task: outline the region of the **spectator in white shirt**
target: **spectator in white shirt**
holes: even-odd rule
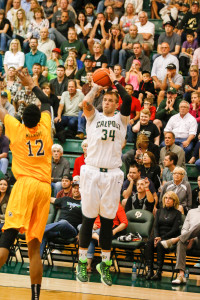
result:
[[[167,71],[166,67],[170,64],[174,64],[176,67],[176,73],[180,72],[179,71],[179,63],[177,57],[174,56],[169,53],[170,49],[170,47],[168,43],[164,42],[161,45],[161,49],[162,55],[156,58],[153,64],[151,75],[156,85],[156,88],[159,89],[161,88],[162,82],[165,78]]]
[[[38,42],[38,50],[44,53],[47,57],[47,59],[50,59],[52,52],[52,50],[56,48],[55,42],[48,37],[49,35],[48,28],[44,27],[40,29],[40,38]]]
[[[143,0],[125,0],[125,2],[124,6],[126,10],[127,5],[130,3],[134,5],[135,10],[137,14],[141,11],[142,11],[143,5]]]
[[[171,117],[168,122],[164,130],[166,132],[173,132],[175,136],[175,144],[179,145],[180,146],[184,149],[186,156],[186,160],[188,160],[189,153],[190,153],[193,147],[193,139],[195,138],[197,131],[197,123],[196,119],[189,113],[190,104],[186,101],[184,100],[180,102],[179,109],[179,113]]]
[[[20,43],[18,39],[13,39],[10,44],[9,51],[7,51],[5,52],[4,63],[4,68],[6,75],[10,67],[14,67],[17,71],[18,70],[22,69],[24,65],[25,57],[24,53],[21,51],[21,47]]]
[[[198,48],[194,51],[192,63],[191,65],[198,65],[199,71],[200,69],[200,47]]]
[[[135,24],[138,28],[138,33],[142,34],[144,40],[143,47],[144,50],[146,55],[149,56],[151,51],[153,50],[154,42],[155,25],[151,22],[148,21],[148,16],[146,12],[142,11],[138,14],[139,20],[140,21]]]
[[[19,0],[13,0],[13,6],[7,13],[7,18],[10,22],[13,27],[14,25],[14,24],[16,17],[17,10],[21,7],[21,1]]]

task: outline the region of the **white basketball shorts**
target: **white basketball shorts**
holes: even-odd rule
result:
[[[80,173],[80,188],[82,203],[82,211],[83,215],[89,218],[97,218],[98,214],[105,218],[111,219],[115,218],[119,203],[120,199],[120,193],[124,178],[124,173],[118,168],[114,169],[110,169],[106,172],[101,172],[99,168],[86,165],[82,165]]]

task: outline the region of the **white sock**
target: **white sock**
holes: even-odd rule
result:
[[[102,251],[101,255],[102,257],[102,262],[110,261],[110,253],[111,255],[110,251],[108,252]]]
[[[85,261],[86,259],[87,261],[87,249],[79,249],[79,260]]]

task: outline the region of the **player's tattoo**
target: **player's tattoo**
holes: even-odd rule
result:
[[[94,108],[93,107],[90,103],[86,102],[86,108],[89,112],[90,111]]]

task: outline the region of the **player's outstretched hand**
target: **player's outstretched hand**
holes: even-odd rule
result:
[[[20,79],[23,86],[28,86],[32,91],[32,89],[35,85],[35,84],[32,78],[29,73],[27,68],[22,69],[24,70],[18,71],[17,70],[17,75]]]
[[[112,69],[110,67],[109,70],[110,71],[109,76],[112,82],[114,82],[116,79],[117,81],[116,76]]]

